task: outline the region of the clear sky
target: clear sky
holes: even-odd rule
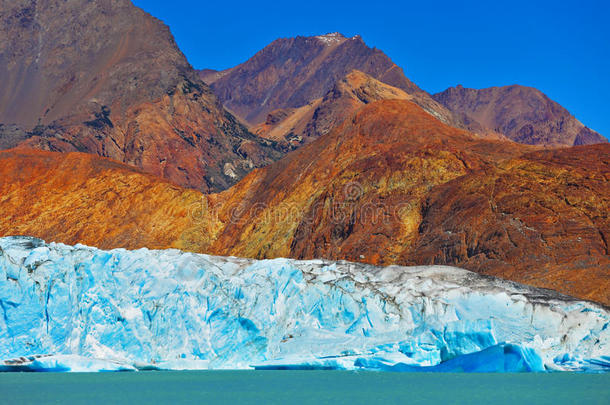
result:
[[[569,110],[586,125],[606,136],[610,135],[610,0],[553,1],[525,0],[504,1],[500,0],[409,1],[359,0],[324,1],[314,0],[300,2],[256,0],[251,1],[179,0],[133,0],[135,4],[168,24],[178,44],[194,67],[224,69],[243,62],[276,38],[339,32],[347,36],[360,34],[368,45],[382,50],[404,69],[408,77],[426,91],[433,93],[458,84],[468,87],[480,88],[498,85],[520,84],[536,87]]]

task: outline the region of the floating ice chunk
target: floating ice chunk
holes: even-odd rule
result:
[[[40,355],[34,356],[23,357],[11,360],[6,360],[0,363],[0,371],[26,371],[31,372],[35,371],[42,372],[92,372],[115,371],[136,371],[136,368],[131,365],[113,361],[92,358],[75,355]]]

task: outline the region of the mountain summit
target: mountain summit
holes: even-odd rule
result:
[[[2,1],[0,13],[0,125],[0,147],[4,149],[18,146],[57,151],[80,151],[109,157],[133,165],[182,185],[208,191],[225,189],[253,168],[269,163],[280,155],[269,142],[252,135],[225,110],[210,90],[199,78],[177,46],[167,26],[126,0],[71,1],[45,0]]]
[[[272,139],[287,138],[294,148],[296,139],[308,139],[312,133],[304,134],[300,126],[305,116],[333,91],[353,71],[359,71],[375,80],[403,91],[414,102],[443,123],[472,132],[483,137],[499,139],[506,138],[519,143],[552,147],[580,145],[607,142],[602,136],[582,124],[564,108],[536,89],[517,85],[477,90],[458,86],[432,96],[408,79],[401,68],[379,49],[368,47],[360,36],[348,38],[338,32],[324,35],[277,39],[241,65],[222,71],[200,70],[200,77],[209,84],[227,109],[238,116],[256,132],[262,134],[270,133]],[[333,121],[336,125],[340,122],[338,115]],[[275,125],[289,116],[283,125]]]
[[[486,88],[480,90],[468,88],[459,85],[432,96],[438,101],[457,114],[463,114],[491,130],[498,132],[510,139],[519,143],[552,146],[568,146],[601,143],[608,142],[601,135],[585,126],[573,116],[563,107],[535,88],[516,85]]]
[[[414,102],[443,121],[460,126],[452,113],[407,78],[401,68],[379,49],[368,47],[360,36],[348,38],[339,33],[329,34],[309,37],[283,38],[274,41],[245,62],[233,68],[220,72],[207,70],[200,72],[201,78],[209,84],[226,108],[250,124],[255,125],[265,122],[268,113],[281,108],[298,108],[323,97],[341,80],[353,70],[358,70],[384,83],[402,90],[413,96]]]

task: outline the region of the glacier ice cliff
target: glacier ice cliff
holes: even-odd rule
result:
[[[317,260],[303,261],[280,259],[262,261],[186,253],[176,250],[101,250],[80,245],[68,246],[26,237],[0,238],[0,359],[0,370],[100,371],[147,369],[361,369],[407,371],[546,371],[551,370],[610,371],[610,311],[600,305],[447,266],[379,267],[361,264]]]

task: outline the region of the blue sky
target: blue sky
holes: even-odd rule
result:
[[[480,88],[498,85],[521,84],[538,88],[568,109],[586,125],[606,136],[610,136],[610,3],[603,0],[561,1],[514,0],[510,1],[393,1],[373,0],[281,2],[257,1],[133,0],[135,4],[168,24],[178,44],[194,67],[224,69],[243,62],[276,38],[318,34],[338,31],[347,36],[360,34],[368,45],[382,50],[404,69],[407,76],[425,90],[434,93],[459,83],[467,87]]]

